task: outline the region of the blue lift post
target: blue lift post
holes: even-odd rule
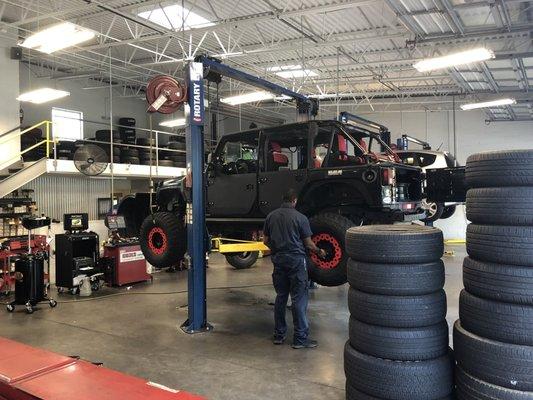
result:
[[[309,119],[311,115],[316,115],[318,108],[318,103],[308,97],[247,73],[240,71],[204,56],[200,56],[188,65],[188,102],[189,108],[188,123],[186,133],[187,159],[186,163],[187,173],[192,181],[192,204],[188,201],[186,215],[188,246],[188,253],[191,260],[188,275],[188,319],[181,327],[183,331],[190,334],[208,331],[212,329],[207,320],[206,293],[206,240],[204,165],[204,122],[205,118],[203,78],[205,72],[212,71],[224,76],[261,88],[278,95],[284,95],[297,100],[298,116],[299,120]]]

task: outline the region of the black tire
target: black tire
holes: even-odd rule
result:
[[[466,207],[467,215],[467,219],[477,224],[498,225],[533,225],[533,192],[533,187],[504,187],[500,188],[486,188],[472,189],[467,192]]]
[[[184,154],[182,155],[175,155],[171,156],[171,160],[175,162],[186,162],[186,155]]]
[[[346,381],[346,400],[382,400],[384,399],[373,396],[368,395],[354,388],[354,386],[348,381]],[[447,396],[436,400],[455,400],[455,398],[453,394]]]
[[[180,168],[184,168],[186,167],[186,163],[184,162],[174,162],[174,167]]]
[[[123,148],[121,151],[121,156],[128,157],[139,157],[139,150],[135,149],[127,148]]]
[[[462,326],[467,330],[477,335],[491,339],[516,344],[533,346],[533,306],[520,304],[504,303],[480,298],[469,293],[465,289],[460,293],[459,306],[459,314]]]
[[[142,146],[150,146],[150,138],[136,138],[136,144]],[[155,139],[152,139],[152,146],[155,146]]]
[[[498,151],[474,154],[468,157],[466,164],[466,183],[469,188],[487,187],[522,186],[533,186],[533,150],[509,150],[507,151]]]
[[[445,355],[448,350],[448,326],[445,320],[437,324],[425,327],[413,328],[392,328],[366,324],[351,317],[349,323],[349,331],[350,343],[353,348],[365,354],[380,358],[403,361],[418,361],[432,359]]]
[[[247,252],[243,253],[230,253],[225,255],[226,261],[233,267],[238,270],[251,268],[256,262],[258,258],[258,252]]]
[[[354,288],[364,292],[377,294],[390,295],[421,295],[431,293],[443,288],[445,279],[445,273],[444,264],[442,260],[429,263],[413,264],[384,264],[360,262],[349,258],[348,262],[347,275],[349,284]]]
[[[434,222],[441,218],[442,215],[444,210],[444,204],[442,203],[430,202],[426,202],[422,203],[424,204],[423,208],[425,209],[426,213],[426,217],[420,220],[423,222]]]
[[[187,234],[186,227],[182,219],[178,216],[169,212],[157,212],[149,216],[142,222],[140,233],[140,245],[146,260],[155,267],[162,268],[168,267],[176,265],[182,260],[187,248]]]
[[[470,293],[476,296],[497,301],[504,302],[533,305],[533,268],[520,266],[496,264],[475,260],[469,257],[465,257],[463,264],[463,281],[465,289]]]
[[[454,215],[456,210],[456,206],[454,205],[450,206],[445,206],[441,216],[440,219],[446,219],[450,218]]]
[[[366,355],[355,350],[347,343],[344,350],[344,367],[347,380],[355,389],[375,397],[394,400],[428,400],[441,399],[450,396],[453,390],[453,359],[451,352],[441,357],[430,360],[413,362],[392,361]]]
[[[110,142],[111,136],[111,131],[114,139],[120,139],[120,134],[115,130],[112,131],[108,129],[105,129],[101,130],[97,130],[95,133],[95,138],[97,141]]]
[[[113,159],[113,163],[121,163],[121,159],[120,156],[114,156]]]
[[[359,261],[382,263],[425,263],[435,261],[442,257],[444,248],[442,231],[436,228],[417,225],[370,225],[351,228],[346,232],[346,249],[350,257]]]
[[[337,214],[323,213],[315,216],[310,219],[310,224],[313,234],[312,239],[319,248],[323,248],[327,254],[325,258],[321,259],[312,253],[311,257],[311,261],[308,266],[308,272],[311,280],[323,286],[338,286],[347,282],[347,266],[348,256],[345,249],[346,247],[345,240],[346,230],[353,226],[353,222],[347,218]]]
[[[125,164],[130,164],[139,165],[140,163],[140,162],[139,158],[135,157],[131,157],[121,156],[121,162]]]
[[[455,376],[456,388],[456,396],[458,400],[529,400],[533,400],[533,392],[527,392],[516,390],[506,388],[489,383],[475,377],[469,374],[459,367],[457,366]]]
[[[371,294],[366,293],[350,288],[348,292],[348,305],[351,315],[356,319],[368,324],[394,328],[413,328],[434,325],[445,319],[446,315],[446,296],[444,290],[440,290],[430,294],[418,296],[390,296]]]
[[[129,117],[122,117],[118,119],[119,125],[130,126],[135,126],[136,122],[135,118]]]
[[[467,226],[466,241],[466,248],[468,253],[472,258],[484,261],[533,267],[533,226],[526,227],[520,226],[505,226],[485,225],[471,224]]]
[[[128,128],[120,127],[119,130],[120,136],[123,137],[131,137],[135,138],[136,136],[136,130],[133,128]]]
[[[474,334],[465,328],[462,321],[457,321],[454,326],[453,336],[454,340],[454,352],[457,363],[467,373],[477,378],[493,384],[511,389],[533,392],[533,347],[517,345],[495,341]],[[500,397],[493,397],[499,400]]]
[[[181,150],[185,151],[186,149],[186,144],[185,142],[171,141],[169,142],[168,143],[168,148],[174,150]]]
[[[170,160],[159,160],[159,166],[172,167],[174,166],[174,162]],[[155,160],[153,161],[154,165],[155,165]]]

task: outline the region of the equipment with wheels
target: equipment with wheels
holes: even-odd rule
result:
[[[60,293],[67,288],[71,294],[77,294],[83,278],[88,277],[93,277],[97,278],[100,271],[97,266],[99,258],[99,237],[96,233],[86,231],[88,228],[88,215],[84,213],[77,214],[64,214],[64,224],[65,234],[59,234],[55,236],[56,244],[56,285]]]
[[[46,292],[44,262],[48,260],[48,253],[43,251],[37,252],[31,255],[31,230],[48,226],[50,225],[50,218],[46,217],[23,217],[22,224],[29,231],[28,238],[28,254],[23,255],[15,261],[15,300],[6,306],[7,311],[11,312],[15,311],[15,305],[24,305],[28,314],[33,313],[36,305],[41,302],[48,302],[50,307],[54,308],[58,303],[54,300],[48,297]]]
[[[124,217],[119,215],[108,215],[106,218],[106,225],[111,231],[111,235],[104,247],[104,257],[102,265],[105,267],[105,277],[107,284],[114,286],[120,286],[138,282],[151,280],[152,276],[147,273],[147,264],[139,243],[138,238],[124,238],[120,236],[119,232],[125,230],[126,226]]]

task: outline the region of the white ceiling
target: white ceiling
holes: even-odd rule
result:
[[[346,100],[371,102],[379,98],[398,98],[460,94],[481,100],[504,96],[517,98],[517,105],[486,111],[490,120],[514,120],[533,119],[533,97],[530,92],[533,81],[533,1],[513,0],[200,0],[193,1],[113,0],[0,0],[1,35],[22,39],[43,27],[62,21],[70,21],[98,32],[98,37],[90,42],[49,55],[24,49],[24,60],[37,74],[59,79],[83,80],[87,86],[108,85],[110,70],[115,89],[125,96],[139,96],[150,78],[161,73],[182,76],[184,64],[196,55],[206,54],[222,58],[226,63],[305,94],[329,95],[334,102],[337,94]],[[496,58],[483,63],[421,74],[411,66],[417,60],[479,46],[486,46],[495,52]],[[139,13],[173,4],[179,4],[212,22],[212,26],[181,30],[172,30],[140,17]],[[281,78],[269,68],[296,64],[314,72],[311,77]],[[243,84],[226,81],[220,88],[221,96],[250,90]]]

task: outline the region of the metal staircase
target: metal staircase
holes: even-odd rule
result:
[[[47,158],[43,158],[35,162],[24,163],[23,167],[16,172],[12,173],[2,180],[0,182],[0,198],[2,198],[40,176],[47,172]]]

